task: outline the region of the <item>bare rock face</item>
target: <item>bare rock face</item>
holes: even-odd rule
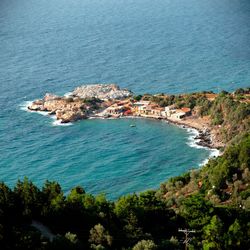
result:
[[[59,121],[60,119],[62,123],[65,123],[82,119],[86,118],[86,107],[82,100],[78,98],[62,97],[50,94],[46,94],[44,98],[41,100],[37,100],[32,103],[28,108],[31,110],[36,111],[48,111],[50,115],[51,114],[54,114]]]
[[[50,93],[46,93],[43,99],[44,101],[45,102],[58,99],[59,98],[61,97],[58,96]]]
[[[39,99],[40,100],[35,100],[32,104],[28,106],[28,110],[29,109],[33,111],[39,111],[44,110],[43,103],[44,105],[44,101]]]
[[[79,111],[65,110],[57,110],[56,112],[56,116],[59,121],[60,119],[62,123],[66,123],[79,120],[82,119],[87,118],[85,112],[78,110]]]
[[[132,92],[126,89],[120,89],[118,85],[114,84],[92,84],[90,85],[85,85],[78,87],[73,91],[72,95],[75,96],[82,98],[92,98],[94,97],[102,100],[119,99],[123,99],[127,98],[133,94]]]
[[[57,119],[64,123],[70,122],[78,120],[87,118],[87,114],[94,113],[97,109],[105,107],[105,102],[100,101],[99,99],[104,100],[117,100],[126,98],[132,95],[132,92],[125,89],[120,89],[117,85],[113,84],[96,84],[94,85],[86,85],[79,87],[75,89],[72,95],[67,96],[63,96],[63,97],[48,93],[45,95],[43,99],[34,101],[28,108],[34,111],[46,111],[56,116]]]
[[[56,99],[52,100],[49,100],[44,102],[44,108],[49,111],[54,111],[59,109],[63,109],[67,108],[67,104],[65,100],[63,99]]]
[[[44,102],[44,106],[47,110],[52,112],[56,114],[57,119],[61,120],[62,123],[65,123],[82,119],[86,118],[86,108],[82,101],[80,99],[76,99],[75,101],[71,98],[67,98],[63,97],[58,99],[58,98],[50,100],[46,102]]]

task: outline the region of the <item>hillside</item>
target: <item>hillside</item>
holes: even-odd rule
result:
[[[151,95],[147,94],[135,97],[136,99],[149,100],[154,102],[163,107],[172,105],[178,108],[189,107],[192,111],[192,118],[202,124],[203,123],[210,128],[212,137],[223,145],[230,144],[232,139],[237,140],[240,134],[250,130],[250,92],[249,88],[245,89],[240,88],[231,93],[224,91],[218,94],[211,92],[206,92],[186,94],[176,95],[164,95],[166,94]],[[188,116],[186,119],[191,120]]]
[[[103,194],[96,196],[86,193],[82,187],[74,187],[68,195],[64,194],[59,184],[55,182],[46,181],[43,187],[39,188],[26,178],[22,181],[18,181],[15,187],[11,189],[3,183],[0,184],[0,249],[125,249],[137,250],[142,249],[184,249],[184,234],[178,231],[181,228],[195,231],[190,242],[189,249],[248,249],[250,244],[250,168],[250,151],[249,106],[245,91],[243,99],[238,97],[237,93],[231,94],[223,92],[218,95],[209,93],[184,95],[180,97],[150,96],[139,98],[154,98],[154,102],[171,99],[171,104],[190,107],[199,116],[209,116],[211,128],[216,130],[226,146],[223,155],[215,159],[211,159],[204,167],[173,178],[162,184],[158,190],[151,190],[137,194],[128,195],[121,197],[116,201],[108,201]]]

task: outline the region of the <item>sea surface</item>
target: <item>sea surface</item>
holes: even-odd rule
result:
[[[89,192],[95,194],[105,192],[109,198],[114,199],[121,195],[159,187],[159,184],[172,176],[178,175],[192,168],[196,168],[210,156],[216,153],[204,148],[197,147],[192,139],[195,133],[160,121],[138,119],[102,120],[85,120],[69,126],[60,126],[52,118],[25,111],[26,102],[42,97],[46,92],[61,94],[71,91],[78,85],[92,83],[106,83],[113,82],[130,89],[136,93],[178,93],[211,90],[216,92],[223,89],[229,91],[242,87],[249,87],[250,79],[250,0],[244,0],[149,0],[39,0],[0,0],[0,7],[0,180],[12,186],[16,183],[17,179],[27,176],[40,187],[46,179],[59,181],[66,192],[76,185],[81,185]],[[137,124],[131,129],[130,124]]]

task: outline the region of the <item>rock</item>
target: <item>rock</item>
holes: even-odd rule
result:
[[[44,102],[44,108],[45,108],[49,111],[53,111],[57,110],[61,109],[60,110],[66,107],[66,102],[60,99],[55,100],[51,99],[49,100]]]
[[[40,99],[36,100],[33,102],[33,104],[42,105],[44,104],[44,101]]]
[[[45,102],[58,99],[59,98],[61,97],[58,96],[50,93],[46,93],[43,99],[44,101]]]
[[[42,100],[37,100],[32,103],[28,108],[35,111],[48,111],[50,115],[56,115],[56,118],[63,123],[65,123],[87,118],[87,115],[92,114],[97,110],[103,109],[107,106],[111,105],[117,100],[125,98],[132,95],[132,92],[125,89],[120,89],[117,85],[113,84],[97,84],[93,85],[86,85],[79,87],[75,89],[72,95],[68,96],[63,96],[61,97],[53,94],[47,93]],[[99,99],[107,100],[105,99],[111,100],[104,102]]]
[[[28,109],[34,111],[41,111],[43,108],[43,104],[44,104],[43,100],[42,100],[38,99],[40,100],[35,100],[32,104],[28,106]]]
[[[41,110],[41,106],[40,105],[32,104],[28,106],[28,109],[34,111],[40,111]]]
[[[85,113],[83,112],[78,111],[78,112],[73,111],[69,110],[65,111],[61,110],[57,110],[56,112],[56,116],[59,121],[60,119],[62,123],[66,123],[76,121],[82,119],[87,118]]]
[[[56,114],[56,110],[52,110],[54,111],[49,112],[49,115],[55,115]]]
[[[92,84],[90,85],[85,85],[78,87],[73,91],[72,95],[76,97],[85,98],[92,98],[94,97],[102,100],[117,99],[123,99],[132,96],[132,92],[126,89],[121,89],[115,84]]]

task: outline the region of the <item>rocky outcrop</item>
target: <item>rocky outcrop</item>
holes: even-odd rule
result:
[[[94,97],[103,100],[122,99],[128,98],[129,97],[133,95],[134,94],[130,91],[126,89],[120,89],[118,85],[114,84],[93,84],[89,85],[85,85],[78,87],[73,91],[72,95],[75,96],[82,98],[92,98]]]
[[[199,135],[194,138],[196,140],[196,144],[201,146],[206,147],[212,148],[213,147],[211,137],[210,131],[208,130],[204,130],[206,131],[199,131]]]
[[[34,111],[47,111],[45,110],[43,104],[44,106],[44,101],[42,100],[35,100],[32,104],[28,106],[28,109]]]
[[[50,113],[48,114],[55,115],[58,120],[61,120],[62,123],[65,123],[82,119],[86,118],[86,115],[88,111],[88,108],[80,98],[75,98],[61,97],[54,95],[50,94],[46,94],[43,99],[34,101],[28,108],[29,109],[33,111],[46,111]]]
[[[100,109],[104,109],[113,104],[113,102],[132,96],[132,92],[128,90],[124,89],[120,89],[117,85],[113,84],[95,84],[93,85],[87,85],[81,86],[77,88],[73,91],[71,95],[61,97],[50,93],[46,94],[43,99],[36,100],[32,104],[28,106],[28,109],[35,111],[46,111],[56,116],[57,119],[64,123],[75,121],[82,119],[87,118],[87,115],[94,114]]]
[[[59,99],[60,99],[60,97],[56,95],[50,93],[46,93],[43,99],[45,102],[54,100]]]
[[[83,119],[87,118],[86,113],[80,110],[75,111],[71,110],[57,110],[55,114],[58,120],[61,120],[62,123],[66,123],[79,120],[82,119]]]
[[[202,131],[200,129],[199,131],[199,135],[194,138],[196,140],[196,144],[204,147],[213,148],[218,148],[216,149],[224,148],[225,146],[225,144],[220,140],[218,135],[215,135],[216,131],[217,130],[211,129],[207,129]]]

